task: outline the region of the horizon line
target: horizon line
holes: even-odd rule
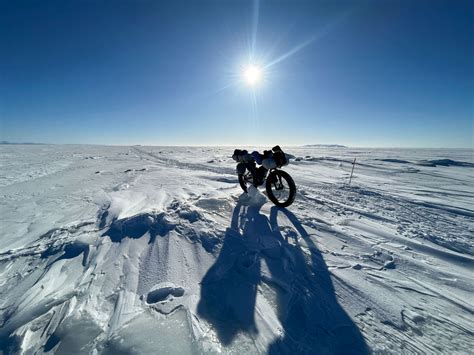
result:
[[[22,142],[0,141],[0,145],[75,145],[98,146],[123,147],[141,146],[146,147],[221,147],[234,147],[238,146],[249,147],[267,147],[271,145],[264,145],[260,144],[256,145],[242,144],[238,145],[234,144],[209,144],[205,145],[195,144],[184,145],[180,144],[165,144],[161,145],[151,144],[112,144],[90,143],[61,143],[39,142]],[[331,143],[326,144],[322,143],[317,144],[313,143],[314,144],[282,144],[287,147],[308,148],[315,148],[319,147],[334,148],[346,148],[353,149],[351,148],[366,149],[459,149],[467,149],[474,150],[474,147],[421,147],[399,146],[353,146]]]

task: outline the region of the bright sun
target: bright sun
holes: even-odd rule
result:
[[[249,65],[244,69],[243,73],[243,77],[246,83],[250,86],[256,86],[262,79],[263,74],[261,68],[257,66],[253,65]]]

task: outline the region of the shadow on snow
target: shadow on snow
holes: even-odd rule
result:
[[[321,254],[295,215],[288,210],[272,207],[269,219],[259,211],[261,206],[245,206],[238,203],[233,212],[231,225],[226,231],[224,242],[218,257],[201,282],[201,296],[198,306],[198,314],[213,325],[221,342],[225,345],[229,345],[239,332],[254,334],[258,332],[254,315],[258,289],[276,300],[277,316],[283,328],[282,336],[273,342],[268,349],[269,354],[286,353],[368,353],[368,349],[359,330],[337,301],[330,274]],[[294,227],[288,230],[278,225],[279,215],[289,220]],[[310,251],[310,255],[305,254],[299,243],[298,235],[304,240]],[[266,263],[267,277],[261,270],[262,262]],[[288,243],[288,238],[294,238],[294,244]]]

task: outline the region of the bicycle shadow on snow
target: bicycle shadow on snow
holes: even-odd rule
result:
[[[286,209],[272,207],[269,218],[260,212],[262,205],[254,206],[245,206],[239,202],[233,211],[231,226],[226,230],[224,242],[218,257],[201,282],[201,297],[197,309],[200,317],[206,319],[214,328],[221,343],[225,346],[230,345],[236,336],[240,333],[258,334],[254,315],[258,288],[276,301],[277,316],[283,328],[282,336],[273,342],[267,350],[269,354],[292,353],[352,353],[363,354],[369,352],[360,331],[337,301],[330,274],[321,254],[295,215]],[[282,228],[278,225],[279,215],[289,220],[294,228],[289,229]],[[310,251],[310,255],[305,254],[298,242],[298,238],[303,238]],[[294,245],[288,242],[289,237],[295,239]],[[266,271],[262,272],[262,262],[264,262]]]

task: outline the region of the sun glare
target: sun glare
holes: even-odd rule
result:
[[[244,69],[243,73],[243,77],[246,83],[250,86],[256,86],[262,79],[263,74],[261,68],[257,66],[253,65],[249,65]]]

